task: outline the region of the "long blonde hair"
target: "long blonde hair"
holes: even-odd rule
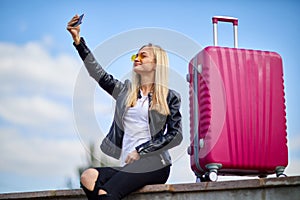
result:
[[[164,115],[169,115],[170,111],[167,103],[168,87],[168,80],[169,62],[167,53],[159,46],[149,43],[148,45],[144,45],[144,46],[140,48],[140,50],[144,48],[145,47],[149,47],[153,50],[154,58],[156,64],[155,77],[153,92],[152,97],[152,101],[150,106],[150,110],[151,109],[155,110]],[[132,71],[132,82],[131,87],[128,94],[126,103],[127,107],[132,107],[136,105],[138,95],[141,85],[141,80],[140,75]]]

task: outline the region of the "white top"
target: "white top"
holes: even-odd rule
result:
[[[123,165],[127,164],[125,162],[128,154],[135,150],[135,147],[141,144],[150,140],[151,136],[149,131],[148,116],[148,111],[149,103],[148,96],[142,96],[142,98],[138,99],[136,104],[134,107],[130,107],[126,112],[124,116],[124,133],[122,150],[121,159],[121,164]]]

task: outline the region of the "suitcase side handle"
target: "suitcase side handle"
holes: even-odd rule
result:
[[[214,46],[217,46],[218,44],[217,29],[217,25],[219,21],[222,22],[231,22],[233,24],[234,40],[234,48],[237,48],[238,46],[238,33],[237,29],[238,23],[238,18],[231,17],[225,16],[215,16],[212,18],[213,28],[213,36]]]

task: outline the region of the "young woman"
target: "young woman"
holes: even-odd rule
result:
[[[104,153],[117,159],[121,159],[122,167],[104,167],[87,169],[81,176],[81,185],[86,194],[89,199],[109,199],[114,200],[121,199],[132,192],[149,184],[162,184],[166,182],[169,176],[171,163],[171,158],[167,150],[180,144],[182,140],[182,127],[180,109],[180,95],[167,87],[168,79],[168,58],[166,52],[158,46],[150,44],[141,47],[137,54],[133,56],[133,74],[132,81],[127,80],[124,82],[119,81],[109,74],[100,66],[87,46],[84,40],[80,35],[80,26],[72,27],[78,20],[80,16],[76,15],[68,22],[67,29],[73,38],[75,46],[89,73],[99,84],[102,88],[116,100],[115,114],[112,125],[107,135],[102,142],[100,148]]]

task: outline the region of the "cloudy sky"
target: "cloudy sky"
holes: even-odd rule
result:
[[[212,32],[211,17],[215,15],[227,15],[239,18],[239,47],[245,48],[275,51],[283,57],[287,117],[289,158],[289,163],[286,173],[291,176],[300,174],[300,128],[299,117],[300,88],[297,82],[300,71],[298,64],[300,39],[299,38],[300,25],[297,14],[300,7],[300,3],[295,1],[267,1],[197,1],[166,1],[78,1],[0,0],[1,35],[0,40],[0,192],[29,191],[67,188],[69,181],[74,188],[79,188],[77,168],[87,164],[88,149],[89,143],[95,143],[97,153],[100,140],[107,131],[111,121],[114,104],[113,100],[98,88],[88,76],[73,46],[72,41],[66,29],[66,23],[75,14],[85,13],[81,33],[101,63],[111,73],[122,80],[129,76],[130,66],[130,55],[142,44],[146,42],[158,43],[169,52],[171,68],[171,87],[179,91],[183,96],[182,111],[184,118],[184,143],[172,152],[175,161],[168,183],[179,183],[194,182],[195,178],[189,167],[189,160],[186,150],[189,139],[188,104],[188,91],[185,79],[188,62],[194,54],[204,47],[212,44]],[[232,46],[232,26],[227,24],[219,24],[221,46]],[[94,153],[98,159],[106,159]]]

